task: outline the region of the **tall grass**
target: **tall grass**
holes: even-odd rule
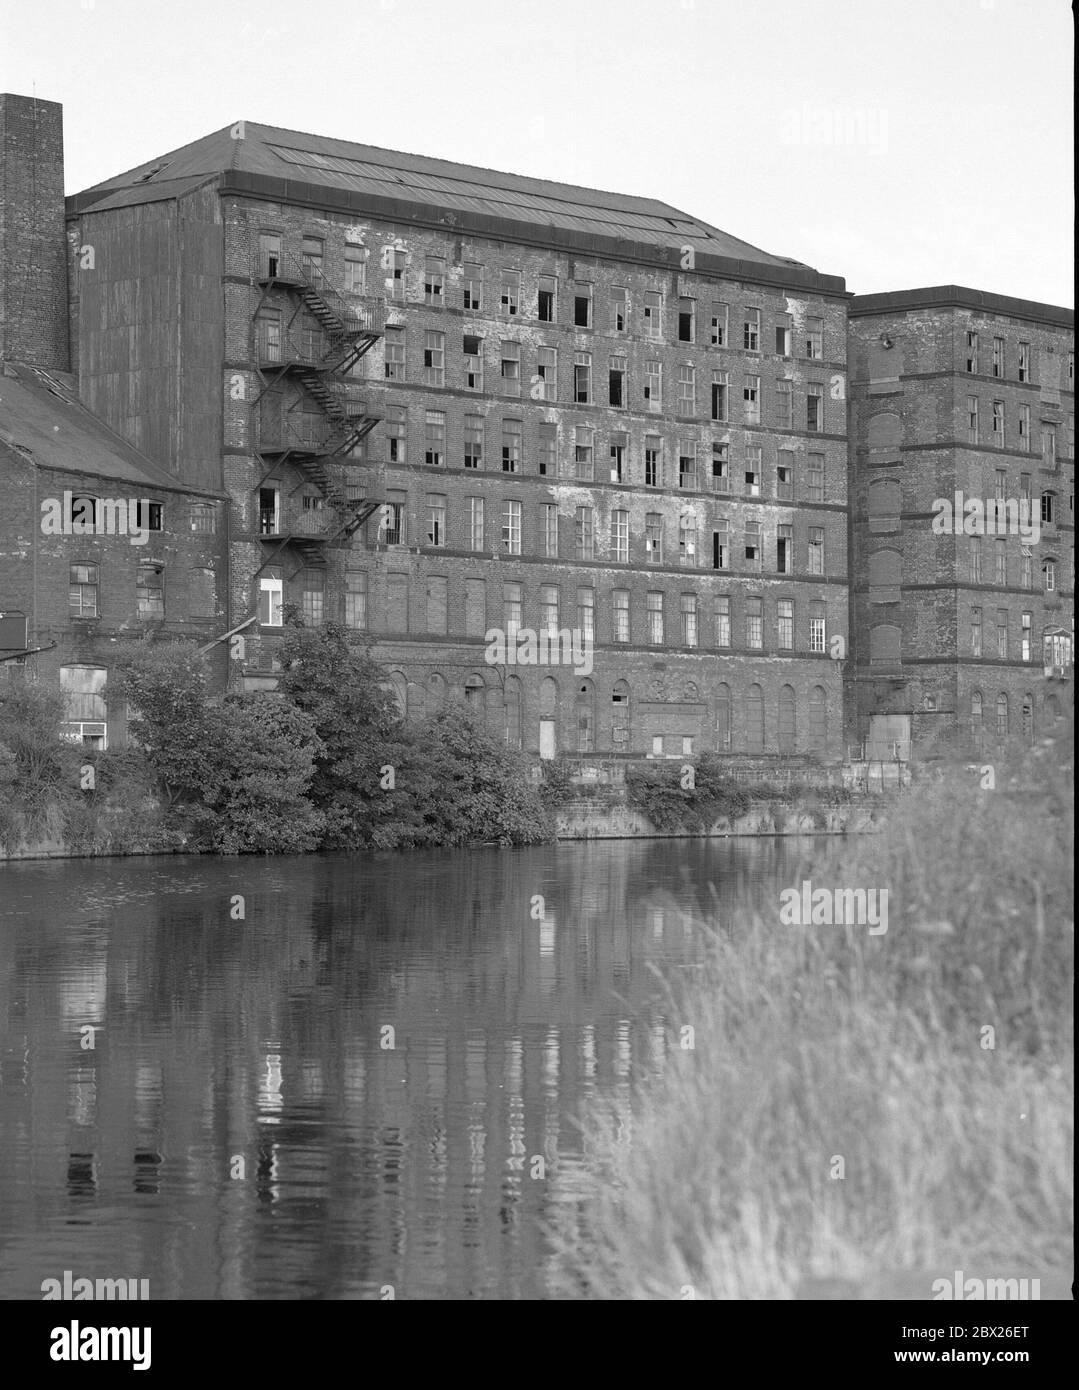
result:
[[[671,1021],[695,1028],[694,1050],[673,1050],[659,1078],[641,1078],[628,1111],[610,1107],[589,1122],[585,1138],[596,1187],[585,1204],[556,1204],[554,1286],[559,1293],[619,1298],[785,1298],[818,1279],[845,1279],[848,1297],[893,1297],[900,1282],[931,1298],[931,1281],[960,1269],[982,1278],[1048,1274],[1071,1266],[1072,1066],[1071,976],[1073,966],[1071,736],[996,768],[997,790],[986,791],[961,767],[917,785],[895,806],[882,833],[846,842],[800,873],[816,886],[889,889],[888,932],[872,937],[864,926],[781,926],[778,911],[713,932],[707,965],[689,984],[670,984]]]

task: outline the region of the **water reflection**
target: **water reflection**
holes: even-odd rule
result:
[[[168,859],[0,865],[0,1297],[38,1297],[42,1280],[64,1274],[149,1278],[151,1298],[219,1298],[542,1297],[548,1290],[541,1225],[551,1205],[553,1172],[564,1200],[582,1160],[577,1117],[597,1090],[626,1094],[636,1069],[657,1067],[677,1040],[653,966],[673,972],[700,959],[703,919],[726,930],[763,893],[770,895],[803,846],[781,841],[572,844],[518,852],[213,861]]]

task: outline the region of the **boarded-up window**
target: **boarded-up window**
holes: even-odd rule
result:
[[[408,629],[408,594],[409,576],[405,574],[390,574],[387,578],[387,631],[393,633],[406,633]]]
[[[873,627],[870,632],[870,660],[872,664],[883,664],[890,665],[899,664],[901,648],[901,631],[898,626],[890,624],[880,624]]]
[[[214,570],[206,567],[195,567],[190,571],[189,588],[189,612],[191,617],[211,617],[215,615],[216,600]]]
[[[796,744],[796,703],[795,692],[791,686],[785,685],[779,690],[778,711],[778,740],[780,752],[794,753]]]
[[[426,617],[428,634],[445,634],[447,630],[447,578],[430,576],[427,580],[426,601],[427,612]]]
[[[902,498],[902,490],[898,481],[887,479],[880,479],[870,482],[867,494],[869,522],[869,531],[874,532],[889,532],[899,529]]]
[[[899,449],[902,438],[902,424],[899,416],[893,412],[886,412],[874,416],[868,421],[867,440],[871,453],[879,450],[894,455],[894,461],[899,463]]]
[[[486,630],[486,585],[483,579],[468,578],[465,582],[465,633],[469,636],[484,637]]]
[[[818,685],[813,687],[810,692],[809,702],[808,743],[810,751],[823,752],[826,747],[826,694],[824,688]]]
[[[749,689],[746,705],[746,747],[748,752],[762,752],[764,745],[764,705],[762,688],[757,684],[752,684]]]
[[[731,732],[732,719],[731,694],[729,687],[724,683],[720,683],[716,691],[717,733],[717,746],[720,751],[730,751],[732,745]]]
[[[900,602],[901,556],[898,551],[887,549],[874,551],[869,558],[870,602],[876,603]]]

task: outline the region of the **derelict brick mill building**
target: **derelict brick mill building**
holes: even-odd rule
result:
[[[370,634],[404,710],[417,716],[452,698],[474,701],[511,744],[535,755],[678,756],[713,749],[737,759],[834,762],[884,729],[874,716],[910,712],[921,687],[873,687],[869,621],[848,632],[849,544],[861,535],[847,508],[847,295],[843,280],[758,250],[657,201],[548,183],[241,122],[66,200],[66,279],[36,270],[55,261],[56,217],[34,219],[28,251],[50,323],[59,303],[70,319],[70,361],[82,402],[182,484],[228,500],[215,597],[216,636],[242,630],[245,660],[218,664],[235,686],[271,686],[283,604],[297,603],[310,623],[333,618]],[[21,199],[53,202],[63,177],[59,106],[7,96],[19,118],[4,163],[50,167],[48,182],[13,185]],[[487,663],[484,632],[552,628],[594,634],[594,670]],[[12,323],[2,340],[4,357],[29,361],[61,350]],[[904,666],[932,652],[936,634],[918,626],[903,645]],[[1071,605],[1071,570],[1061,561],[1057,591]]]

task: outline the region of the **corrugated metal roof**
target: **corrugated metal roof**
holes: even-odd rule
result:
[[[179,196],[204,179],[229,170],[299,181],[312,186],[485,215],[544,228],[557,228],[671,248],[690,244],[702,252],[758,264],[788,267],[802,263],[768,253],[656,199],[587,188],[395,151],[243,121],[243,138],[231,138],[236,127],[227,127],[74,196],[72,207],[103,209]]]
[[[118,435],[86,407],[54,376],[39,376],[32,367],[5,363],[0,376],[0,441],[29,454],[38,466],[114,480],[137,488],[157,492],[167,489],[205,497],[219,495],[179,481]]]

